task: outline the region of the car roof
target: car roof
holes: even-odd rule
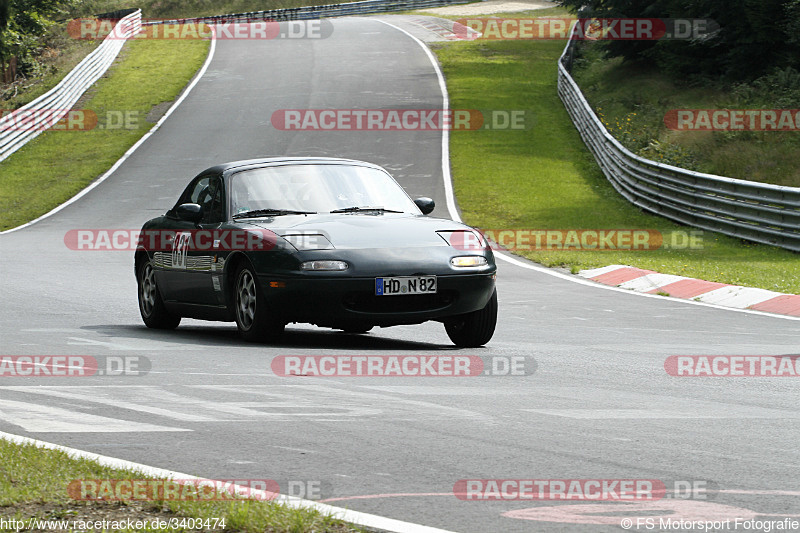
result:
[[[243,170],[251,168],[297,164],[343,164],[373,168],[386,171],[381,167],[371,163],[357,160],[327,157],[282,157],[269,157],[229,162],[220,164],[210,167],[199,174],[225,174],[235,170]]]

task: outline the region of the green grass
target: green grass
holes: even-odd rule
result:
[[[571,229],[575,228],[638,229],[657,230],[667,235],[691,230],[658,217],[646,214],[630,204],[614,190],[604,177],[581,140],[557,94],[556,64],[564,45],[562,41],[474,41],[436,45],[436,52],[444,70],[452,109],[482,109],[531,110],[535,118],[533,128],[525,131],[482,131],[452,132],[450,148],[454,188],[466,222],[482,229]],[[525,251],[522,255],[549,267],[566,267],[572,271],[614,264],[625,264],[666,273],[800,294],[800,255],[773,247],[747,243],[705,231],[701,249],[660,249],[652,251]]]
[[[604,59],[596,43],[581,46],[582,58],[575,62],[574,76],[590,103],[601,116],[610,132],[630,150],[644,157],[701,172],[786,186],[800,187],[800,132],[710,132],[669,130],[664,123],[664,116],[670,109],[795,109],[800,106],[800,101],[787,101],[778,90],[755,95],[749,90],[707,82],[701,85],[689,86],[648,65],[623,63],[620,58]]]
[[[153,126],[153,121],[146,120],[148,113],[158,104],[172,101],[186,85],[207,57],[209,41],[169,40],[141,40],[126,44],[118,61],[94,87],[85,102],[77,107],[93,110],[103,122],[110,112],[125,112],[137,120],[128,122],[131,128],[105,129],[96,128],[88,131],[46,131],[0,164],[0,229],[11,228],[40,216],[73,196],[93,180],[109,169],[120,156]]]
[[[73,458],[61,451],[43,449],[30,445],[19,445],[0,439],[0,513],[3,518],[21,520],[36,518],[55,520],[123,520],[129,518],[137,520],[169,519],[173,517],[184,517],[225,519],[225,528],[217,527],[216,531],[245,532],[285,532],[289,533],[322,532],[342,533],[363,531],[340,520],[326,516],[315,510],[294,509],[266,501],[157,501],[89,502],[72,500],[66,490],[71,481],[80,480],[156,479],[133,471],[108,468],[90,460]],[[157,531],[172,532],[185,530],[169,528]]]

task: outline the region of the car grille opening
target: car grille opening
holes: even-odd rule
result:
[[[414,295],[380,296],[364,292],[346,294],[343,303],[346,308],[355,312],[376,313],[397,313],[436,310],[446,308],[457,300],[457,291],[442,291],[436,294]]]

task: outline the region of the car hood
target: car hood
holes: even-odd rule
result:
[[[448,246],[447,242],[435,232],[440,231],[467,230],[468,226],[450,220],[405,214],[379,213],[381,214],[354,213],[350,214],[332,214],[300,216],[291,215],[249,222],[248,225],[270,230],[281,236],[323,234],[336,249],[360,249],[375,248]]]

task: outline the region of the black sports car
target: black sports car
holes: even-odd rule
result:
[[[437,320],[444,323],[448,336],[457,346],[476,347],[489,341],[495,329],[498,305],[495,287],[496,267],[492,251],[480,232],[458,222],[425,216],[433,210],[434,202],[426,197],[413,201],[383,168],[366,162],[329,158],[270,158],[227,163],[209,168],[193,179],[172,209],[143,225],[135,258],[140,313],[147,327],[175,329],[182,317],[235,322],[245,340],[266,340],[281,333],[288,322],[304,322],[361,334],[373,328]]]

